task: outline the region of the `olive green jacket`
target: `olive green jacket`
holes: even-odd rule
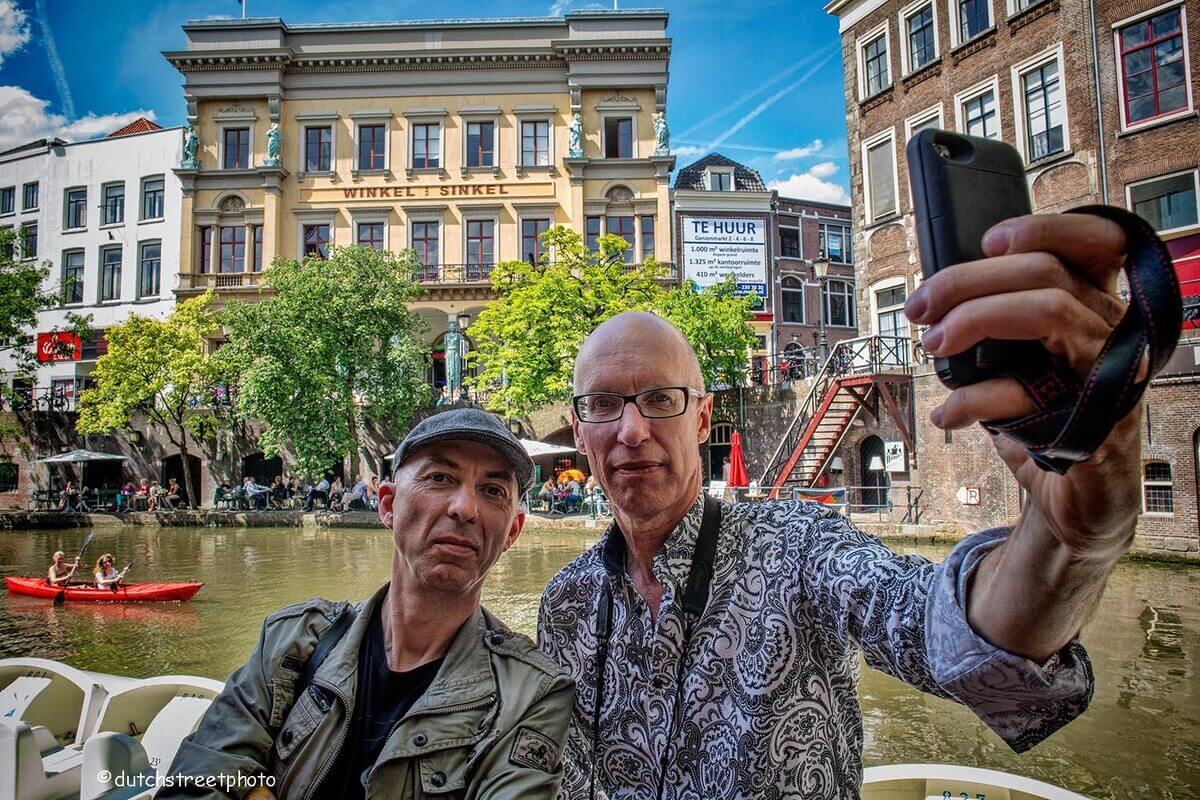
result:
[[[574,702],[574,682],[523,635],[512,633],[481,606],[457,633],[432,684],[392,731],[373,768],[363,775],[367,798],[430,798],[494,800],[555,797],[561,778],[560,756]],[[339,753],[356,745],[347,739],[355,699],[358,653],[375,606],[385,596],[387,586],[359,605],[353,624],[314,674],[309,689],[293,702],[292,685],[321,634],[348,605],[315,598],[269,615],[249,661],[233,673],[195,731],[184,740],[167,774],[176,785],[161,788],[157,798],[246,796],[264,775],[274,779],[271,793],[282,800],[308,800],[333,790],[321,785]],[[216,788],[180,785],[191,776],[225,776]]]

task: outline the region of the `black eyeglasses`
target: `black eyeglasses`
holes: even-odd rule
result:
[[[614,421],[622,417],[626,404],[633,402],[644,418],[661,419],[680,416],[687,411],[690,397],[703,397],[705,393],[686,387],[661,387],[630,395],[602,392],[582,394],[572,398],[573,407],[579,420],[586,423],[601,423]]]

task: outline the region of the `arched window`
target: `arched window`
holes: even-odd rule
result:
[[[731,444],[731,439],[734,426],[730,423],[714,423],[710,430],[709,445],[727,445]]]
[[[805,305],[803,281],[793,277],[785,277],[782,281],[782,303],[783,321],[786,323],[805,324]]]
[[[1170,464],[1160,461],[1151,461],[1144,464],[1143,483],[1144,514],[1173,514],[1173,493],[1172,472]]]

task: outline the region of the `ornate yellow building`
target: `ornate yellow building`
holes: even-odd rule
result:
[[[422,256],[427,293],[415,308],[429,323],[434,353],[451,320],[467,322],[492,298],[488,276],[493,263],[538,255],[537,234],[554,224],[567,224],[584,234],[617,233],[629,239],[634,262],[654,253],[665,262],[672,256],[668,177],[673,167],[664,122],[670,48],[665,11],[589,11],[548,18],[290,26],[278,19],[201,21],[186,24],[187,49],[163,54],[182,73],[190,128],[178,174],[183,186],[180,297],[214,288],[222,296],[254,293],[261,270],[277,256],[294,257],[352,243],[391,249],[413,247]]]

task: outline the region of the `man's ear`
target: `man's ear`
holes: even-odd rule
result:
[[[390,480],[385,480],[378,488],[378,514],[380,519],[387,528],[391,531],[393,524],[393,504],[395,496],[395,488]]]
[[[525,511],[519,507],[507,533],[502,552],[507,552],[515,543],[519,535],[523,528],[526,518]]]
[[[713,409],[714,403],[714,396],[710,393],[699,399],[698,410],[699,410],[698,419],[699,425],[697,435],[697,443],[702,444],[708,440],[710,435]]]
[[[570,414],[571,426],[577,451],[586,456],[587,452],[585,443],[581,434],[581,425],[573,408],[570,408]]]

